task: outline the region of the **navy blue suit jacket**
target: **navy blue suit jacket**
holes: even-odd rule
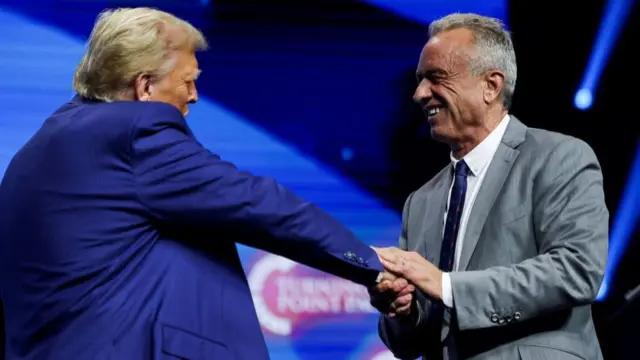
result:
[[[7,339],[6,348],[7,360],[22,359],[244,359],[259,360],[269,358],[236,247],[236,241],[272,252],[370,287],[382,268],[374,252],[338,222],[311,203],[303,201],[271,179],[249,175],[199,145],[179,111],[167,104],[143,102],[93,102],[77,97],[54,113],[11,161],[0,187],[0,293],[5,309]]]

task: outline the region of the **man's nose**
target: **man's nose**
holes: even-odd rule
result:
[[[196,88],[195,87],[189,91],[188,103],[192,104],[197,102],[198,100],[198,93]]]
[[[429,85],[426,81],[423,80],[423,81],[419,83],[414,92],[413,99],[416,103],[426,103],[432,96]]]

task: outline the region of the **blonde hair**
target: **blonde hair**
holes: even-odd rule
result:
[[[196,51],[207,49],[207,41],[200,31],[187,22],[168,13],[149,8],[122,8],[103,11],[98,17],[88,41],[88,48],[76,70],[73,81],[74,90],[80,95],[87,98],[106,101],[113,101],[125,96],[131,91],[135,79],[143,73],[155,78],[160,78],[168,73],[173,67],[173,51],[179,50]]]

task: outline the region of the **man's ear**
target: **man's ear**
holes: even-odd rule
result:
[[[151,75],[145,73],[141,73],[143,74],[138,75],[134,81],[135,95],[136,100],[141,101],[151,101],[151,99],[153,88],[152,79]]]
[[[485,74],[485,83],[486,85],[484,90],[483,97],[484,101],[488,104],[493,102],[499,97],[502,90],[504,86],[504,75],[501,71],[495,70],[491,70]]]

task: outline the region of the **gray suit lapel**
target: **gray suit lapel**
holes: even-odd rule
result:
[[[419,243],[419,247],[417,252],[424,256],[430,262],[438,266],[442,241],[442,237],[444,224],[444,215],[446,208],[448,193],[453,180],[451,165],[449,165],[437,175],[439,178],[436,186],[423,206],[426,207],[424,219],[416,219],[422,221],[426,224],[424,233],[421,235],[426,238]]]
[[[511,119],[501,142],[493,159],[490,164],[474,204],[466,230],[459,265],[459,270],[466,270],[477,244],[488,215],[503,186],[509,174],[513,164],[519,154],[519,150],[516,149],[525,139],[527,127],[511,114]]]

